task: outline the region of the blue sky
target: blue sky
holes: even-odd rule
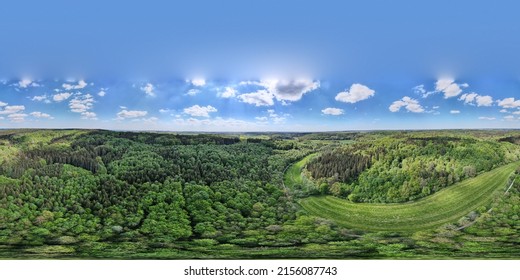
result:
[[[520,21],[516,14],[520,7],[515,1],[502,1],[492,4],[480,1],[363,1],[348,4],[343,1],[174,1],[135,1],[131,3],[100,1],[13,1],[2,4],[0,18],[0,127],[78,127],[116,129],[194,131],[320,131],[369,129],[520,128]]]

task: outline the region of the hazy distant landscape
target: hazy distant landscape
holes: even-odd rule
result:
[[[0,259],[67,258],[93,259],[102,258],[118,259],[309,258],[379,259],[516,259],[520,254],[520,132],[515,130],[439,130],[301,133],[199,133],[135,132],[99,130],[69,130],[20,129],[0,131]]]

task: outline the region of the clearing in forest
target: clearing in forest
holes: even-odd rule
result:
[[[371,231],[383,231],[410,232],[438,227],[444,224],[455,222],[464,216],[480,207],[489,205],[495,192],[504,188],[511,173],[519,166],[519,162],[514,162],[482,174],[476,177],[465,180],[418,201],[398,204],[381,204],[355,203],[331,196],[308,197],[299,201],[302,207],[311,214],[334,221],[338,224],[350,228]]]

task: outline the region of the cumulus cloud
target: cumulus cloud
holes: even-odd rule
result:
[[[46,103],[50,103],[50,100],[49,100],[47,95],[45,93],[44,95],[34,96],[30,99],[33,101],[43,102]]]
[[[265,123],[254,122],[250,122],[238,119],[230,118],[226,119],[219,117],[212,119],[207,119],[187,118],[189,119],[178,118],[174,119],[173,124],[177,127],[181,127],[185,129],[193,130],[195,127],[197,130],[212,131],[251,131],[260,130],[264,131],[266,127]]]
[[[125,119],[129,119],[143,117],[147,115],[148,113],[147,111],[129,110],[124,109],[117,113],[117,119],[121,120]]]
[[[93,109],[93,106],[95,101],[92,95],[90,94],[86,94],[82,95],[78,95],[71,100],[69,102],[69,107],[72,112],[81,114],[81,118],[84,119],[88,119],[95,120],[97,115],[93,112],[89,111]]]
[[[34,111],[36,112],[31,112],[30,115],[36,118],[41,118],[52,119],[54,118],[50,115],[46,113],[38,112],[40,111]]]
[[[326,108],[320,111],[326,115],[340,115],[344,114],[344,111],[342,109],[336,108],[332,108],[328,107],[330,108]]]
[[[8,115],[9,120],[12,122],[23,122],[25,121],[25,117],[27,117],[27,114],[21,113],[16,113]]]
[[[85,88],[88,84],[83,80],[81,80],[76,84],[63,83],[62,86],[65,90],[69,90],[81,89]]]
[[[69,108],[70,108],[72,112],[78,113],[82,113],[92,109],[94,101],[93,96],[89,94],[84,94],[86,95],[81,95],[77,96],[70,101],[69,104]]]
[[[480,96],[480,95],[476,97],[477,106],[491,106],[493,103],[493,99],[492,97],[488,95],[484,96]]]
[[[155,88],[152,83],[148,83],[141,87],[140,86],[140,90],[144,92],[147,96],[154,97],[155,95],[155,91],[154,93]]]
[[[451,110],[450,113],[453,114],[459,114],[460,112],[460,110]]]
[[[218,96],[222,98],[231,98],[236,96],[237,92],[237,90],[232,87],[224,87],[226,88],[222,91],[218,93]]]
[[[82,117],[80,118],[84,119],[95,120],[97,119],[97,114],[93,112],[88,112],[88,111],[86,112],[82,112],[81,115]]]
[[[41,85],[35,82],[34,82],[30,79],[25,78],[25,79],[20,80],[17,85],[20,88],[37,87],[38,87]]]
[[[507,115],[509,116],[505,116],[504,119],[504,120],[511,121],[516,120],[515,116],[511,115]]]
[[[72,96],[72,93],[64,92],[65,93],[61,93],[53,95],[53,100],[56,102],[60,102],[65,100]]]
[[[493,99],[490,95],[483,96],[473,92],[471,93],[467,93],[460,96],[459,100],[464,101],[465,104],[476,105],[479,107],[484,106],[491,106],[493,103]]]
[[[209,117],[209,113],[216,112],[217,112],[217,109],[212,106],[208,105],[209,106],[203,106],[196,105],[186,108],[184,108],[183,112],[194,117]]]
[[[274,105],[274,99],[282,102],[282,104],[287,104],[284,102],[292,102],[300,100],[303,95],[320,87],[320,82],[307,79],[285,80],[274,80],[248,81],[242,82],[238,85],[254,85],[263,87],[255,92],[238,95],[238,98],[243,102],[256,105],[257,106],[270,106]]]
[[[515,100],[515,98],[511,97],[510,98],[506,98],[501,100],[497,100],[497,102],[500,107],[507,108],[516,108],[520,107],[520,100]]]
[[[420,105],[418,101],[407,96],[406,96],[399,100],[395,101],[389,106],[389,110],[392,112],[398,112],[403,107],[409,112],[417,113],[421,113],[425,111],[423,107]]]
[[[167,113],[171,111],[170,109],[159,109],[159,112],[162,114]]]
[[[196,86],[201,87],[205,85],[206,85],[206,83],[205,79],[201,78],[195,78],[197,79],[193,79],[189,82],[193,85]]]
[[[268,109],[270,110],[267,110],[268,115],[270,120],[275,124],[280,124],[285,122],[287,116],[291,116],[289,114],[285,114],[281,115],[280,114],[275,112],[276,111],[272,109]]]
[[[4,110],[0,110],[0,114],[7,114],[5,115],[11,114],[15,114],[25,110],[25,106],[23,105],[5,106],[6,105],[8,104],[4,103],[1,103],[4,104],[5,104],[3,109]]]
[[[482,116],[477,119],[482,120],[494,120],[497,118],[493,117],[490,117]]]
[[[375,91],[371,89],[364,85],[355,83],[351,85],[350,89],[347,91],[341,92],[336,95],[335,100],[342,102],[349,103],[355,103],[360,101],[365,100],[375,95]]]
[[[0,107],[2,107],[7,105],[9,104],[1,101],[0,102]]]
[[[314,81],[307,79],[298,79],[296,80],[270,80],[262,81],[269,91],[273,93],[277,100],[293,101],[297,101],[301,99],[303,95],[320,87],[319,81]]]
[[[440,79],[436,82],[435,87],[436,92],[441,92],[445,95],[444,96],[445,99],[457,96],[462,92],[462,88],[464,88],[470,86],[466,83],[462,84],[459,84],[455,83],[454,79],[450,78],[443,78],[441,79]]]
[[[99,92],[97,94],[98,96],[103,97],[106,95],[106,91],[109,89],[106,88],[101,88]]]
[[[260,117],[255,117],[255,119],[262,122],[266,122],[268,119],[268,117],[264,116]]]
[[[270,106],[274,105],[273,94],[266,90],[259,90],[255,92],[242,94],[237,97],[242,101],[242,102],[250,104],[254,104],[256,106]]]

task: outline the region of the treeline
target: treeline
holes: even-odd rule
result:
[[[314,159],[307,165],[307,169],[313,178],[321,193],[325,192],[357,202],[402,202],[414,200],[431,194],[464,179],[476,176],[478,173],[490,170],[506,163],[520,159],[520,151],[519,147],[510,143],[495,141],[488,138],[484,140],[473,136],[448,135],[438,136],[425,136],[420,133],[397,133],[387,136],[375,137],[371,135],[365,138],[360,138],[356,143],[331,150]]]
[[[307,164],[307,168],[310,172],[313,178],[321,178],[323,177],[332,178],[335,182],[350,183],[356,179],[364,170],[370,166],[370,157],[355,153],[348,150],[337,149],[332,151],[327,151],[314,158],[312,161]]]

